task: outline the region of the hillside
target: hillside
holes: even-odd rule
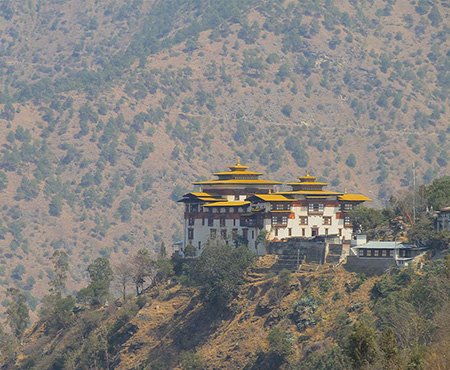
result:
[[[30,369],[185,369],[285,369],[308,370],[364,368],[350,365],[350,361],[369,361],[364,365],[374,369],[434,369],[449,365],[444,353],[448,353],[448,311],[443,303],[448,297],[448,289],[441,290],[448,282],[448,259],[427,264],[423,271],[418,272],[411,269],[395,270],[384,276],[369,279],[349,273],[340,267],[304,265],[298,273],[288,276],[283,273],[277,276],[270,271],[275,259],[267,255],[248,271],[236,297],[229,304],[230,309],[205,307],[199,286],[186,285],[186,279],[174,277],[168,282],[157,286],[137,298],[131,298],[124,304],[119,301],[98,309],[80,308],[66,318],[64,327],[55,332],[52,326],[55,320],[50,318],[38,322],[26,334],[22,346],[14,361],[14,357],[0,334],[0,342],[4,356],[2,365],[9,369],[23,368]]]
[[[307,170],[327,181],[336,189],[362,192],[375,200],[374,206],[380,206],[393,194],[399,194],[412,185],[412,163],[416,163],[418,184],[449,172],[449,123],[448,100],[449,78],[448,3],[436,1],[261,1],[178,0],[168,1],[117,0],[113,2],[48,0],[38,1],[3,0],[0,4],[0,76],[3,89],[0,93],[0,199],[0,298],[8,287],[16,286],[27,291],[29,303],[35,307],[52,277],[50,257],[60,247],[69,253],[70,277],[68,292],[78,289],[86,281],[85,268],[96,256],[106,256],[116,263],[144,247],[157,252],[163,240],[168,247],[181,238],[182,208],[174,202],[196,181],[234,162],[237,154],[252,168],[266,172],[269,178],[290,181]]]

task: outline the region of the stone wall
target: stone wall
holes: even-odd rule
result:
[[[338,246],[337,243],[336,237],[328,237],[320,236],[313,238],[290,238],[283,242],[271,242],[269,245],[269,254],[273,254],[281,256],[290,256],[293,258],[299,256],[300,262],[325,264],[329,251],[329,246],[332,245],[332,253],[334,256],[337,252],[340,256],[342,252],[342,246]]]
[[[378,258],[359,258],[356,256],[347,256],[347,263],[342,266],[349,272],[363,273],[367,276],[371,276],[380,275],[390,268],[395,266],[394,259],[385,258],[387,259]]]

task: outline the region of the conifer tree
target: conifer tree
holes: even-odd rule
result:
[[[54,277],[50,283],[51,286],[50,291],[53,293],[60,293],[64,290],[67,278],[67,274],[69,266],[68,263],[68,256],[66,252],[62,250],[56,250],[52,256],[52,260],[54,268]]]
[[[7,322],[10,327],[12,332],[18,340],[21,340],[26,329],[29,323],[29,309],[27,304],[25,295],[16,288],[7,288],[7,295],[13,300],[8,305],[6,310]]]

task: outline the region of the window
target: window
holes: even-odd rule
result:
[[[198,249],[201,250],[201,241],[199,241],[198,244]]]
[[[386,257],[387,253],[386,254],[387,251],[386,250],[382,250],[382,256],[385,257]]]
[[[302,228],[302,235],[303,237],[306,236],[306,229],[304,228]]]
[[[203,216],[202,221],[202,226],[206,225],[205,224],[205,219]]]
[[[349,203],[345,203],[344,206],[344,210],[352,210],[353,208],[353,204]]]
[[[277,204],[276,205],[275,209],[278,210],[284,210],[284,208],[283,204],[279,203]]]
[[[289,228],[288,231],[288,236],[292,236],[292,228]]]
[[[387,253],[387,257],[391,257],[392,255],[390,250],[388,250]]]
[[[208,226],[210,227],[214,226],[214,219],[212,218],[208,218]]]
[[[226,239],[227,237],[227,231],[226,229],[222,229],[221,232],[221,237],[222,239]]]
[[[344,225],[351,225],[351,221],[350,216],[345,216],[344,219]]]
[[[380,256],[379,255],[379,250],[374,250],[373,252],[375,253],[373,255],[376,257]]]
[[[283,225],[287,224],[287,216],[281,216],[283,217],[276,216],[272,216],[272,225],[278,225],[283,224]]]
[[[252,239],[255,239],[255,233],[253,229],[252,232]]]
[[[323,217],[323,225],[331,225],[332,223],[332,218],[330,217]]]
[[[233,219],[233,226],[236,226],[236,219]]]
[[[329,231],[329,229],[327,228],[325,228],[325,235],[328,235]]]
[[[306,217],[300,216],[299,219],[299,224],[302,225],[308,225],[308,217]]]
[[[191,216],[188,220],[188,222],[189,226],[193,226],[195,222],[195,219],[192,217]]]
[[[215,239],[217,234],[217,233],[216,229],[211,229],[210,232],[210,237],[211,239]]]
[[[248,229],[243,229],[243,238],[247,240],[248,240]]]
[[[337,231],[339,232],[339,236],[342,236],[342,229],[341,228]]]
[[[278,236],[278,228],[275,228],[275,236]]]
[[[220,221],[220,225],[221,227],[225,227],[226,225],[226,219],[225,218],[221,218]]]
[[[235,195],[234,198],[235,201],[239,201],[239,195]]]
[[[188,239],[190,240],[194,239],[194,230],[193,228],[189,228],[188,231]]]
[[[312,212],[323,212],[324,208],[324,207],[323,203],[310,203],[308,206],[309,211]]]

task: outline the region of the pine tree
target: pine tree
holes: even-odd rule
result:
[[[13,300],[8,305],[6,310],[7,322],[10,327],[12,332],[18,340],[21,340],[25,331],[29,323],[29,309],[27,304],[25,295],[20,292],[17,288],[7,288],[7,295]]]

